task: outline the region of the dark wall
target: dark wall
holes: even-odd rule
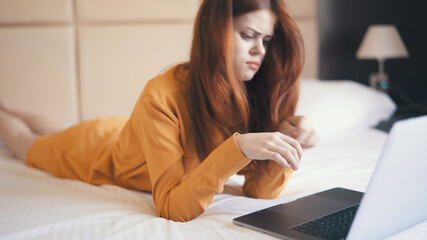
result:
[[[369,73],[378,72],[378,62],[374,60],[357,60],[355,55],[369,24],[395,24],[409,53],[409,58],[399,59],[388,59],[385,63],[385,70],[388,74],[392,87],[389,95],[400,105],[404,103],[395,90],[400,90],[414,101],[427,104],[427,0],[318,0],[319,43],[319,78],[324,79],[350,79],[369,85]]]

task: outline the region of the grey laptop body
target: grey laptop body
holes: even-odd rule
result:
[[[408,228],[427,219],[427,167],[427,116],[400,121],[395,123],[388,137],[380,158],[365,194],[348,189],[340,188],[335,188],[307,196],[288,203],[278,205],[233,219],[234,224],[245,227],[284,239],[382,239]]]

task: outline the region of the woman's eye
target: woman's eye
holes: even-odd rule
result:
[[[242,32],[241,37],[246,40],[253,39],[253,37],[249,35],[243,33]]]
[[[263,45],[267,46],[270,42],[270,40],[263,40]]]

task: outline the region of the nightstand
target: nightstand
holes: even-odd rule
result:
[[[387,132],[389,132],[393,124],[397,121],[409,118],[414,117],[425,115],[427,114],[427,112],[422,112],[416,111],[410,108],[409,106],[405,105],[399,105],[393,116],[388,120],[384,121],[382,121],[374,128]]]

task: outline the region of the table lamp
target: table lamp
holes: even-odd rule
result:
[[[370,74],[370,86],[384,92],[388,92],[390,86],[387,74],[384,71],[384,63],[386,59],[395,58],[405,58],[409,56],[404,44],[400,37],[399,33],[394,25],[370,25],[356,54],[357,59],[377,59],[379,64],[379,72],[377,73]]]

